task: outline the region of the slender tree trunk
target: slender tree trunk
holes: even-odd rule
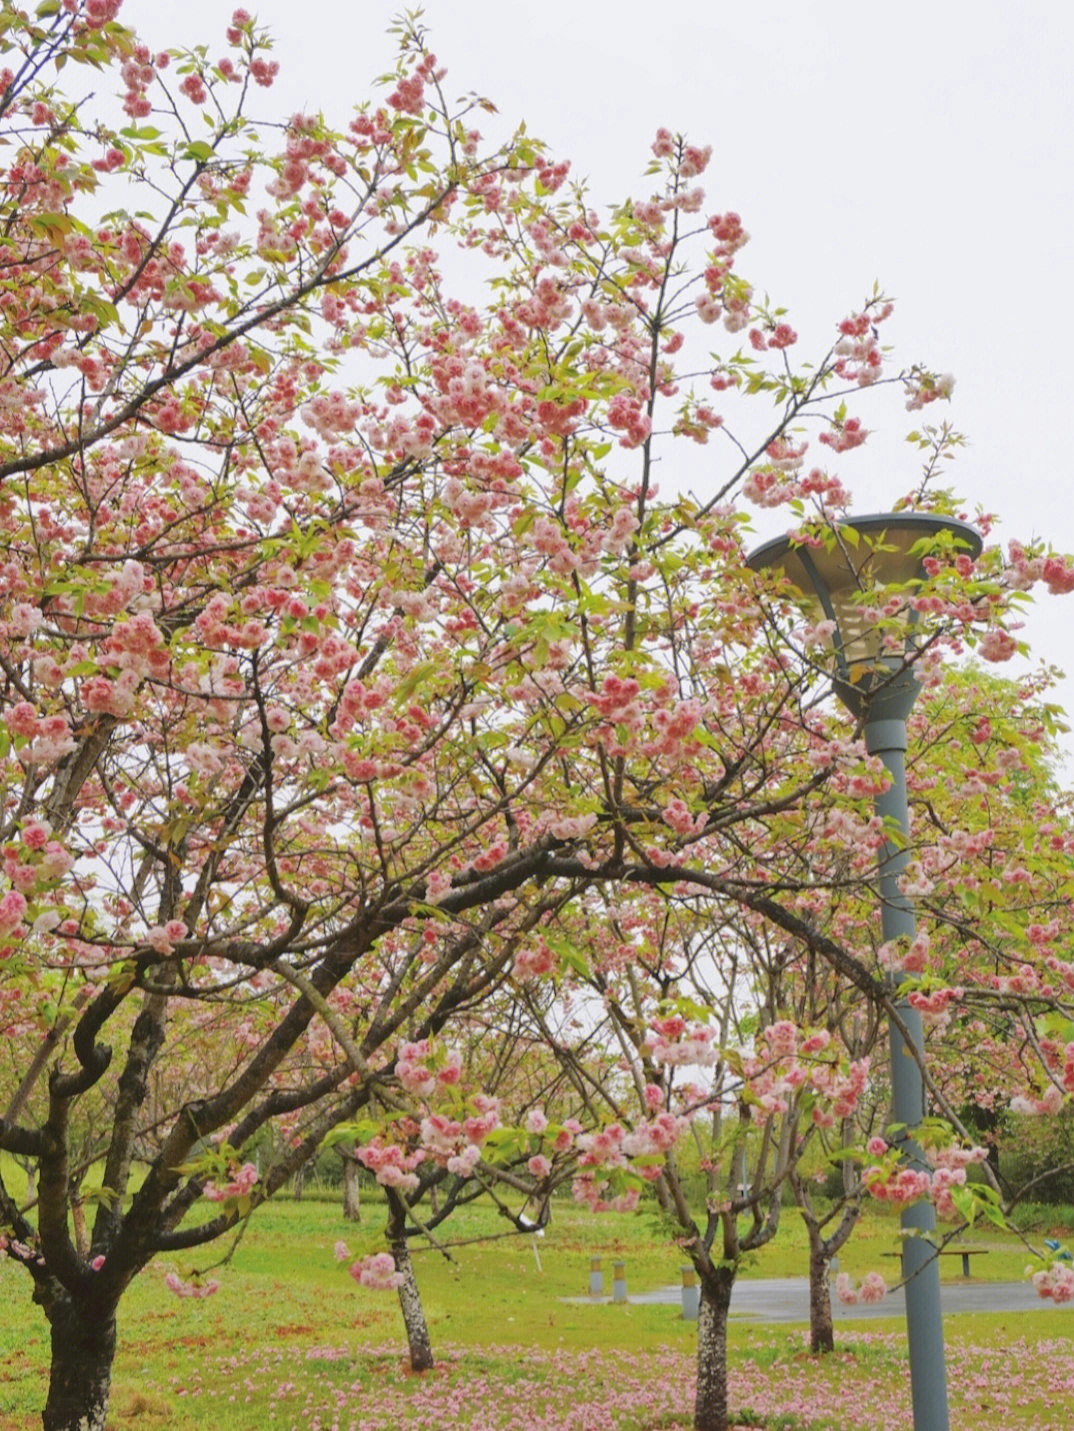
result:
[[[351,1154],[344,1154],[343,1161],[343,1215],[346,1220],[357,1222],[361,1221],[360,1190],[360,1177],[359,1166]]]
[[[411,1368],[414,1372],[422,1372],[433,1368],[434,1359],[427,1325],[409,1251],[405,1243],[400,1250],[392,1249],[397,1272],[401,1273],[404,1279],[397,1291],[407,1336]]]
[[[305,1164],[296,1171],[293,1180],[293,1195],[294,1201],[298,1202],[302,1200],[303,1189],[306,1169]]]
[[[834,1351],[834,1342],[830,1282],[830,1260],[821,1246],[815,1246],[810,1249],[809,1268],[810,1320],[810,1349],[812,1354],[817,1355]]]
[[[112,1367],[116,1346],[115,1313],[91,1306],[77,1307],[65,1299],[53,1304],[47,1313],[51,1326],[51,1368],[47,1401],[43,1413],[43,1431],[104,1431],[107,1419]]]
[[[389,1209],[388,1236],[396,1272],[404,1278],[397,1291],[408,1342],[411,1369],[417,1373],[431,1369],[434,1364],[431,1342],[409,1251],[405,1230],[407,1208],[404,1200],[395,1190],[388,1188],[386,1192]]]
[[[697,1342],[697,1381],[693,1427],[695,1431],[728,1431],[727,1380],[727,1323],[734,1277],[734,1269],[719,1267],[711,1274],[700,1277],[700,1294]]]

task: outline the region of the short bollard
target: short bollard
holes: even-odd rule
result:
[[[591,1260],[591,1266],[589,1282],[589,1295],[595,1297],[603,1295],[603,1279],[601,1258],[594,1256]]]
[[[612,1298],[614,1303],[626,1303],[627,1297],[625,1262],[618,1261],[613,1264],[613,1291]]]
[[[699,1297],[699,1290],[696,1284],[696,1275],[693,1266],[683,1266],[681,1270],[682,1274],[682,1316],[684,1321],[697,1321],[698,1317]]]

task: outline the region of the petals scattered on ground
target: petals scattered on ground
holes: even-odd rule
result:
[[[505,1346],[442,1349],[434,1372],[421,1377],[411,1374],[397,1344],[363,1348],[334,1343],[311,1346],[298,1355],[293,1348],[259,1347],[206,1366],[204,1388],[199,1372],[158,1389],[188,1403],[225,1401],[267,1404],[263,1425],[290,1431],[439,1431],[673,1431],[690,1426],[694,1370],[690,1354],[671,1350],[552,1352]],[[755,1352],[734,1358],[730,1379],[730,1406],[755,1427],[766,1419],[806,1431],[838,1431],[867,1425],[871,1431],[904,1431],[911,1418],[904,1338],[896,1333],[860,1333],[830,1357],[816,1362],[806,1354],[803,1333],[761,1340]],[[966,1428],[981,1422],[1044,1431],[1069,1431],[1068,1410],[1074,1390],[1074,1343],[1065,1339],[1014,1340],[1002,1351],[957,1341],[947,1348],[953,1426]]]

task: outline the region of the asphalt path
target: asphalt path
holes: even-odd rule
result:
[[[753,1279],[740,1278],[734,1283],[730,1313],[732,1317],[743,1321],[768,1323],[807,1322],[809,1318],[808,1279],[802,1278]],[[941,1303],[944,1316],[978,1312],[1009,1313],[1049,1309],[1055,1312],[1074,1309],[1074,1302],[1058,1306],[1040,1298],[1029,1282],[994,1282],[970,1279],[941,1283]],[[880,1303],[849,1305],[839,1302],[833,1291],[832,1310],[835,1321],[905,1316],[905,1297],[903,1288],[889,1293]],[[681,1286],[672,1285],[645,1292],[628,1292],[628,1303],[681,1305]],[[611,1302],[611,1297],[565,1298],[575,1304],[599,1304]]]

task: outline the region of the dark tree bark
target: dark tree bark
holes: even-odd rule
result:
[[[405,1228],[407,1211],[405,1200],[393,1188],[386,1190],[389,1211],[387,1234],[396,1271],[404,1278],[397,1291],[408,1342],[411,1369],[417,1373],[431,1369],[434,1364],[431,1342],[409,1251]]]
[[[361,1218],[360,1191],[360,1173],[359,1166],[352,1153],[343,1152],[343,1215],[346,1220],[360,1222]]]
[[[848,1240],[860,1215],[860,1204],[853,1167],[846,1163],[844,1173],[847,1183],[847,1194],[844,1201],[822,1216],[814,1206],[803,1179],[795,1173],[791,1173],[791,1186],[808,1235],[809,1249],[810,1350],[814,1356],[834,1352],[834,1331],[831,1299],[830,1276],[832,1260]],[[834,1222],[834,1229],[825,1237],[825,1230],[831,1228]]]
[[[304,1165],[295,1172],[292,1185],[294,1201],[300,1202],[302,1199],[306,1169]]]
[[[830,1275],[831,1258],[821,1244],[810,1248],[809,1269],[810,1322],[810,1350],[813,1355],[834,1352],[834,1335],[831,1304]]]
[[[112,1367],[116,1346],[116,1323],[114,1310],[98,1308],[90,1301],[77,1305],[65,1296],[46,1310],[51,1328],[51,1367],[48,1395],[42,1418],[44,1431],[104,1431],[107,1419]]]
[[[735,1272],[733,1267],[719,1266],[699,1275],[700,1291],[697,1351],[697,1380],[693,1426],[695,1431],[728,1431],[727,1381],[727,1323]]]

